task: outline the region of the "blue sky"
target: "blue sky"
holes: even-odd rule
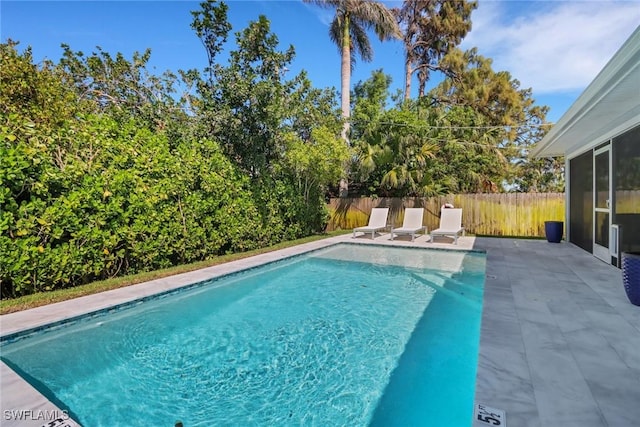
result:
[[[463,48],[477,47],[480,54],[493,59],[495,71],[507,70],[526,87],[532,87],[536,103],[551,106],[548,121],[557,121],[640,23],[640,0],[624,1],[496,1],[480,0],[479,7],[472,14],[473,29],[462,44]],[[202,68],[206,65],[206,53],[191,28],[191,10],[199,9],[199,1],[55,1],[2,0],[0,4],[0,37],[3,43],[9,38],[19,41],[21,49],[31,45],[36,61],[46,58],[57,61],[62,54],[61,43],[66,43],[75,51],[92,52],[98,46],[111,53],[122,52],[129,59],[134,51],[152,50],[151,64],[157,71]],[[296,48],[296,57],[289,71],[291,77],[304,68],[316,87],[340,86],[339,53],[328,37],[328,26],[333,12],[300,1],[262,0],[229,0],[229,19],[236,33],[261,14],[266,15],[284,50],[290,43]],[[403,49],[400,42],[375,43],[373,63],[357,62],[351,84],[368,78],[373,70],[381,68],[393,78],[392,89],[403,87]],[[400,1],[386,1],[389,6],[400,6]]]

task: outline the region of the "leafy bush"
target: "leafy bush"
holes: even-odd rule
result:
[[[322,149],[340,144],[330,137],[328,130],[305,142],[300,140],[289,161],[279,161],[287,147],[279,132],[271,132],[268,143],[279,152],[258,168],[230,159],[216,140],[224,134],[198,132],[212,112],[198,116],[174,113],[171,101],[167,106],[171,113],[165,116],[161,108],[153,120],[139,111],[154,107],[136,99],[129,111],[126,102],[119,102],[109,109],[99,108],[100,99],[82,97],[82,77],[91,70],[78,61],[71,63],[70,50],[66,51],[66,69],[48,62],[35,67],[29,49],[19,55],[14,43],[0,44],[2,63],[0,67],[0,281],[2,298],[74,286],[96,280],[201,260],[224,253],[244,251],[311,234],[324,228],[327,218],[321,187],[342,160],[322,164]],[[311,91],[311,101],[330,109],[329,95]],[[284,120],[278,115],[267,115],[265,122],[278,124]],[[304,155],[306,142],[315,154],[310,163]],[[76,69],[83,70],[77,77],[67,74]],[[118,62],[124,66],[127,62],[118,55]],[[311,90],[303,84],[302,93]],[[257,172],[248,173],[242,166]]]
[[[30,134],[29,124],[24,122],[22,132],[8,132],[6,117],[0,134],[2,165],[1,223],[0,247],[2,296],[6,297],[79,284],[98,279],[199,260],[218,254],[255,248],[259,243],[254,237],[263,227],[247,178],[240,175],[214,142],[184,140],[172,151],[166,137],[136,126],[134,120],[122,125],[107,117],[90,115],[77,118],[47,136],[49,144],[43,144],[41,133]]]

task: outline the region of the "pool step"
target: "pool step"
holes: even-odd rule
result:
[[[411,272],[412,277],[419,279],[423,283],[427,284],[437,290],[441,290],[450,292],[481,303],[483,294],[482,289],[472,285],[470,285],[451,277],[433,272],[425,273]]]
[[[411,277],[417,280],[421,283],[435,290],[437,294],[445,295],[456,299],[462,302],[471,306],[475,306],[482,303],[482,297],[477,295],[467,294],[451,289],[448,287],[433,282],[433,278],[425,277],[422,275],[415,273],[410,273]]]

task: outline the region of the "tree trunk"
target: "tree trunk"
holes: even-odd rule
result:
[[[350,115],[350,80],[351,64],[350,41],[350,23],[349,16],[346,14],[344,25],[342,41],[341,68],[341,105],[342,115],[344,122],[342,133],[342,137],[345,142],[348,143],[348,134],[350,125],[349,121]]]
[[[409,100],[411,95],[412,73],[412,64],[409,56],[407,52],[405,59],[405,81],[404,98],[405,102]]]
[[[418,80],[418,96],[423,97],[425,93],[426,84],[429,78],[430,72],[430,68],[428,64],[424,63],[418,66],[419,70],[417,74]]]
[[[423,97],[425,92],[424,89],[424,85],[422,84],[419,85],[418,98],[422,98]]]

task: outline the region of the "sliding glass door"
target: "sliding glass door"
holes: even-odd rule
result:
[[[610,145],[594,151],[594,209],[594,237],[593,254],[597,257],[609,263],[611,262],[611,257],[609,249],[609,242],[611,219],[610,211],[611,203],[611,187],[610,158]]]

